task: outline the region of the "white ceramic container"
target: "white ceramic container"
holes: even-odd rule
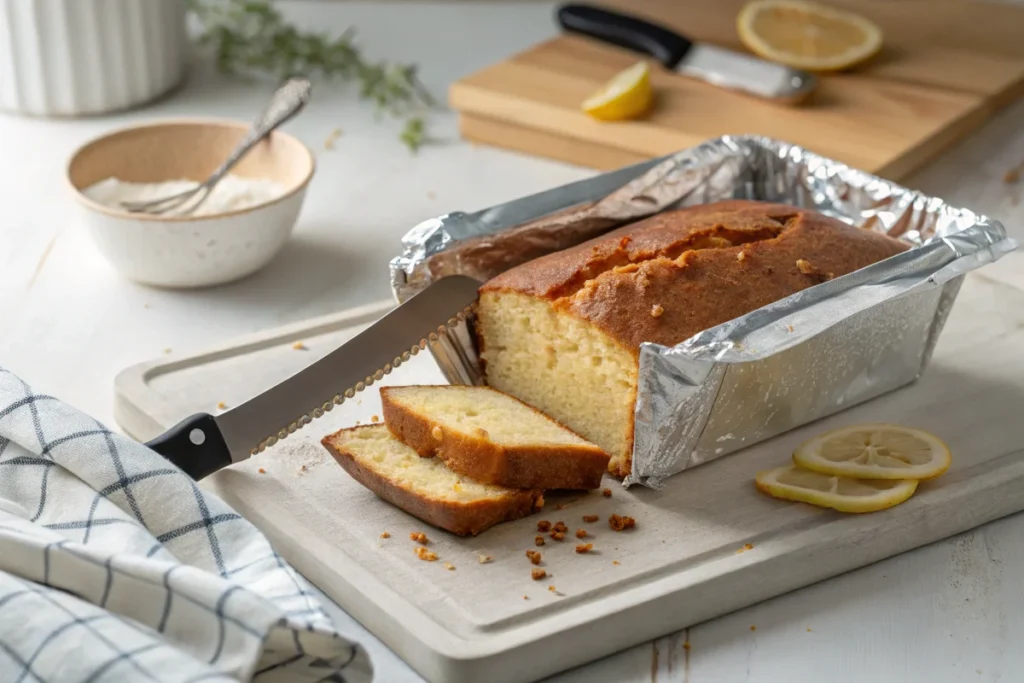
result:
[[[154,99],[175,87],[184,76],[188,45],[185,0],[0,0],[0,109],[16,113],[40,116],[79,116],[127,109]]]

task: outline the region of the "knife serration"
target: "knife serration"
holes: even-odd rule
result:
[[[323,357],[266,391],[215,417],[216,423],[230,451],[232,462],[243,460],[273,445],[382,378],[422,349],[466,320],[481,283],[473,278],[457,275],[438,280]]]

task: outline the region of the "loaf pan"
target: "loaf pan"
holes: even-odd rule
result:
[[[820,284],[699,334],[671,348],[647,342],[641,346],[632,473],[624,482],[657,488],[665,478],[914,382],[924,371],[966,273],[994,261],[1017,247],[999,222],[780,141],[755,136],[725,136],[699,146],[473,213],[451,213],[419,223],[403,237],[403,252],[390,263],[394,296],[401,303],[439,277],[460,273],[484,281],[520,263],[579,243],[622,225],[669,209],[727,199],[750,199],[784,203],[815,210],[857,226],[882,232],[913,245],[910,250],[851,274]],[[464,333],[430,347],[451,382],[483,382],[472,336]]]

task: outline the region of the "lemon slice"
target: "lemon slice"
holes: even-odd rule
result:
[[[640,62],[619,73],[599,90],[584,101],[581,106],[583,111],[597,119],[607,121],[614,121],[630,119],[642,115],[650,106],[652,99],[652,90],[650,82],[650,68],[646,62]]]
[[[737,19],[737,27],[740,38],[746,47],[761,57],[796,68],[814,71],[834,71],[848,68],[863,62],[878,52],[883,42],[883,34],[878,26],[860,15],[833,7],[800,0],[756,0],[742,7]]]
[[[903,426],[883,424],[863,424],[830,431],[809,440],[798,447],[793,456],[794,462],[803,468],[826,474],[865,479],[929,479],[940,475],[948,469],[951,463],[951,454],[945,443],[933,434]]]
[[[915,480],[861,480],[823,474],[803,469],[794,465],[788,465],[757,474],[755,482],[758,489],[775,498],[808,503],[849,513],[868,513],[892,507],[907,500],[915,491],[919,482]]]

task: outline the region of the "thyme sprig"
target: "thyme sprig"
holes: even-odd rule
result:
[[[213,51],[219,71],[235,75],[267,75],[283,78],[298,74],[357,83],[360,97],[374,103],[378,114],[387,114],[406,120],[399,139],[413,151],[418,150],[426,140],[425,123],[422,112],[434,103],[418,78],[416,65],[367,61],[354,41],[354,32],[350,29],[336,37],[301,30],[286,21],[280,12],[267,0],[189,0],[189,7],[201,24],[200,43]]]

